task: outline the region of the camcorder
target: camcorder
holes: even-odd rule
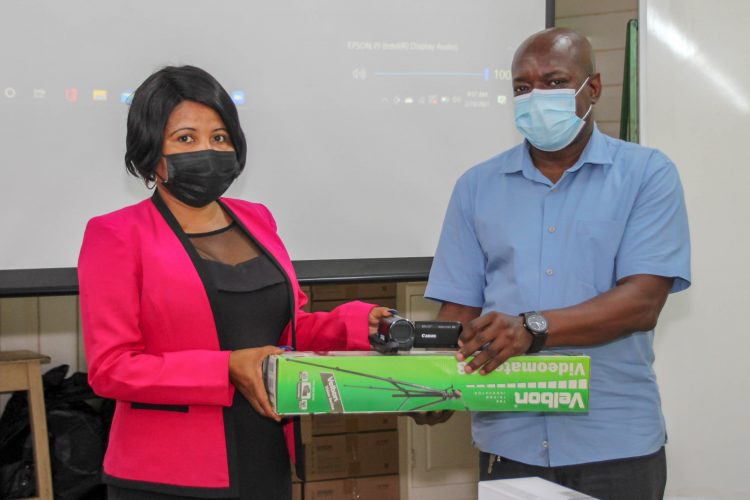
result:
[[[462,330],[461,322],[435,321],[411,321],[398,315],[397,311],[391,309],[392,315],[381,319],[376,333],[370,334],[369,339],[371,347],[382,354],[395,354],[417,348],[441,349],[458,347],[458,340]]]

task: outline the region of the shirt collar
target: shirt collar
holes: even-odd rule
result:
[[[585,165],[611,165],[613,162],[606,138],[599,130],[596,124],[594,124],[592,134],[578,161],[566,171],[571,172],[575,172]],[[523,141],[525,142],[515,147],[509,160],[500,169],[500,173],[512,173],[523,172],[527,178],[534,179],[538,171],[534,165],[530,155],[528,141]]]

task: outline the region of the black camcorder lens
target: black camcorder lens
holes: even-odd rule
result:
[[[402,320],[397,321],[391,325],[389,332],[392,339],[400,343],[408,342],[412,341],[413,337],[413,326],[411,322],[407,320]]]
[[[381,319],[378,328],[378,333],[383,343],[394,342],[398,345],[398,350],[406,350],[411,349],[413,343],[414,333],[414,327],[412,322],[395,314],[391,316],[387,317]]]

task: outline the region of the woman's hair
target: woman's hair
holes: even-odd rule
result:
[[[244,168],[246,157],[246,140],[240,125],[237,110],[231,98],[224,88],[207,72],[199,68],[191,66],[168,66],[149,76],[135,91],[130,107],[127,122],[125,163],[128,172],[147,181],[155,180],[155,169],[162,155],[164,132],[169,116],[177,105],[184,101],[194,101],[210,107],[217,112],[225,124],[239,163],[240,171]]]

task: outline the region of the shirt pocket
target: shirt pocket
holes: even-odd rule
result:
[[[618,250],[624,233],[625,222],[610,220],[577,220],[576,226],[573,261],[575,267],[577,279],[584,284],[594,288],[598,293],[602,293],[612,288],[615,283],[615,263]]]

